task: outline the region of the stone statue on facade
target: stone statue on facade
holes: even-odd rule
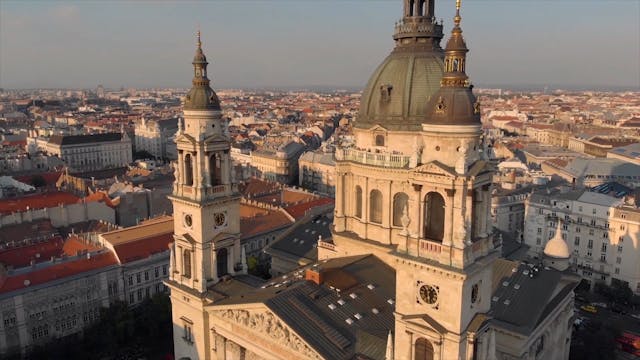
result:
[[[405,204],[402,215],[401,219],[401,223],[403,228],[401,235],[405,235],[406,236],[410,235],[409,230],[408,228],[411,222],[411,220],[408,214],[408,206],[409,205]]]
[[[467,145],[463,140],[460,147],[459,148],[459,156],[457,160],[455,165],[455,169],[457,173],[462,175],[466,174],[467,170],[467,165],[468,147]]]

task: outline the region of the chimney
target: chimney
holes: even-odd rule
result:
[[[323,275],[319,267],[314,267],[307,269],[305,273],[305,280],[311,281],[318,285],[321,285],[323,281]]]

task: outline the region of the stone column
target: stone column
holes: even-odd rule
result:
[[[443,245],[448,246],[457,246],[455,237],[456,233],[454,229],[458,226],[456,216],[456,210],[461,208],[458,206],[456,206],[455,200],[455,189],[445,189],[446,195],[445,221],[444,224]]]
[[[211,249],[211,253],[210,255],[212,259],[211,264],[212,269],[211,270],[213,280],[216,282],[218,281],[217,265],[218,261],[217,256],[217,252],[214,246],[212,246]]]

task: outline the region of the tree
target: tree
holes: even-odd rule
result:
[[[594,322],[589,323],[583,328],[577,331],[574,335],[570,352],[570,360],[585,360],[616,359],[616,345],[615,340],[621,333],[619,324],[612,322],[608,322],[604,324],[597,320],[592,321]]]

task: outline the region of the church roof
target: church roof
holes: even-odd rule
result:
[[[213,306],[254,303],[263,303],[288,326],[324,358],[333,359],[351,359],[358,355],[365,358],[384,359],[388,332],[394,328],[395,270],[373,255],[361,255],[328,260],[308,267],[306,271],[314,271],[322,274],[319,283],[305,279],[305,271],[301,270],[274,279],[260,288],[250,291],[243,291],[216,302]],[[212,292],[224,292],[223,287],[231,289],[230,285],[236,279],[214,285]]]
[[[497,277],[493,277],[495,290],[492,297],[490,313],[493,325],[502,328],[525,335],[532,333],[535,329],[578,284],[580,278],[575,275],[534,264],[512,262],[508,260],[501,259],[496,262]],[[498,271],[501,269],[509,271]]]

